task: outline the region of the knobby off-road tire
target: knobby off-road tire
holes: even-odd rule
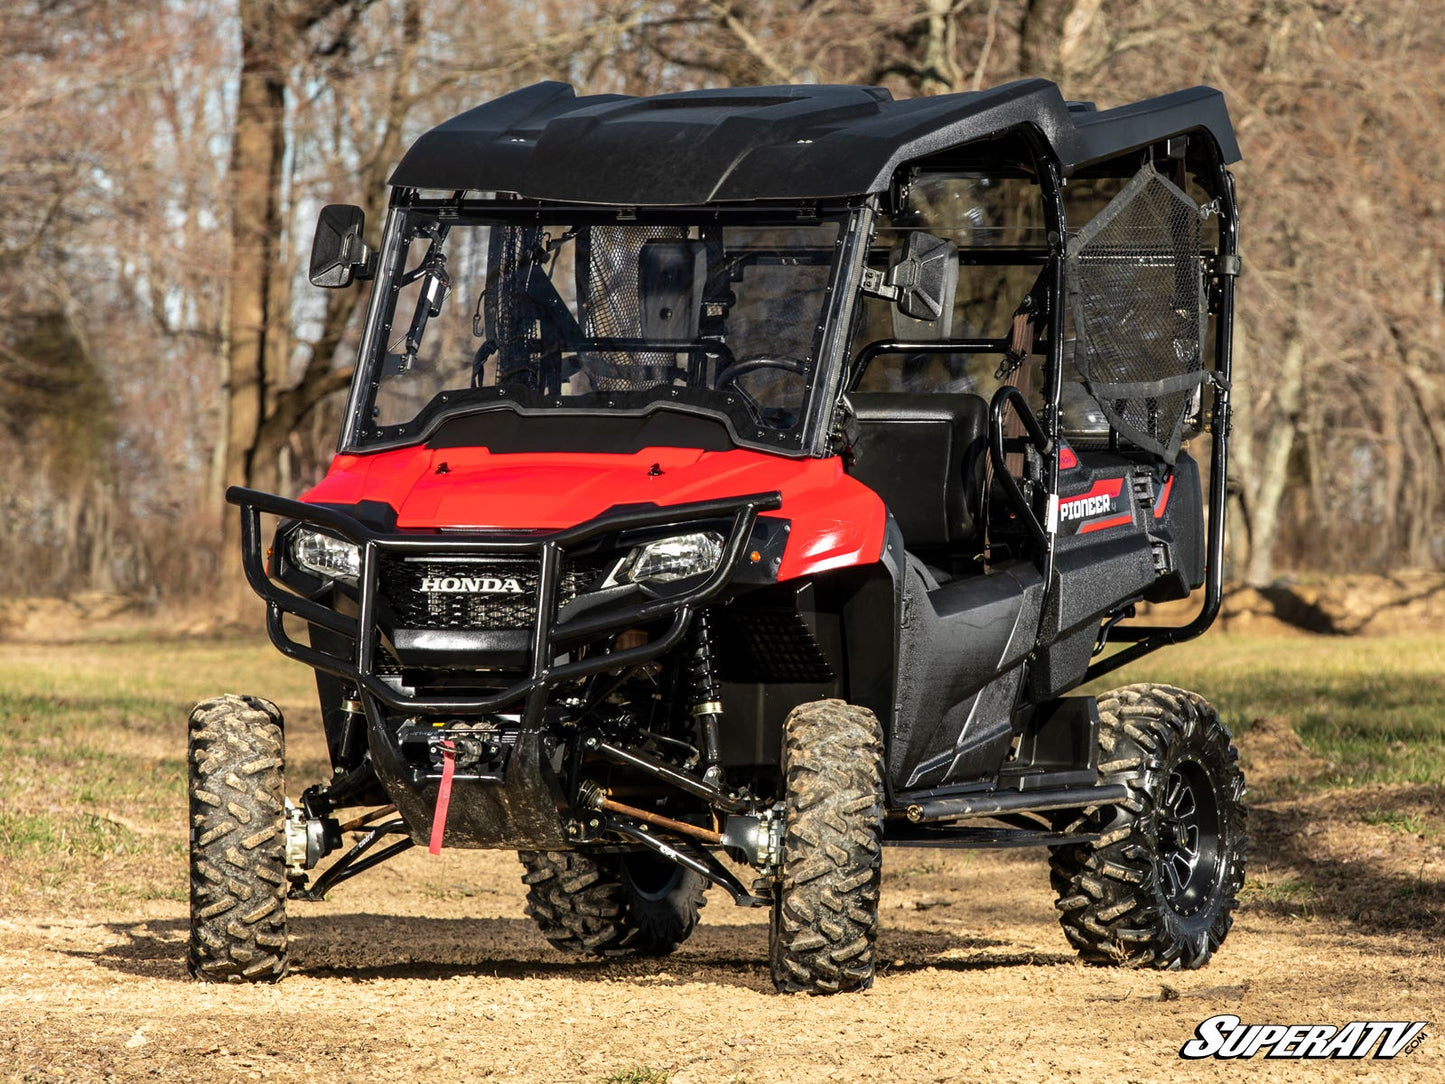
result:
[[[192,975],[202,981],[240,983],[277,982],[285,975],[288,964],[285,895],[287,888],[284,860],[283,721],[277,706],[260,698],[228,695],[200,702],[191,713],[189,724],[190,866],[191,914],[188,966]]]
[[[594,856],[579,852],[522,852],[518,854],[526,870],[522,881],[528,886],[526,911],[549,942],[561,951],[582,955],[609,956],[661,956],[673,952],[696,928],[708,884],[704,878],[659,856],[649,854]]]
[[[1165,970],[1201,968],[1223,941],[1232,924],[1245,866],[1245,784],[1229,734],[1211,706],[1196,694],[1165,685],[1137,684],[1115,690],[1100,697],[1100,781],[1125,783],[1130,795],[1123,802],[1076,818],[1067,829],[1103,833],[1095,843],[1056,848],[1051,856],[1051,878],[1064,932],[1086,962]]]
[[[821,700],[796,707],[784,723],[782,767],[786,786],[782,876],[776,888],[770,930],[770,955],[774,983],[780,992],[834,993],[867,989],[873,983],[881,869],[881,840],[883,820],[882,730],[871,711],[836,700]]]

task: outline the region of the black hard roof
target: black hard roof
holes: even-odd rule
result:
[[[1025,124],[1040,131],[1065,172],[1184,132],[1203,131],[1212,135],[1226,163],[1240,157],[1222,94],[1208,87],[1195,87],[1104,112],[1070,108],[1053,82],[1029,78],[987,90],[894,101],[884,88],[818,85],[732,88],[638,97],[619,95],[576,96],[572,87],[558,82],[537,83],[460,114],[419,137],[390,178],[393,185],[429,189],[498,191],[542,200],[625,205],[689,205],[720,201],[822,199],[883,191],[904,163]]]

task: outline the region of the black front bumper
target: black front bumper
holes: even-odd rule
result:
[[[393,710],[415,715],[480,714],[520,707],[524,728],[539,724],[550,688],[597,673],[615,671],[652,660],[676,645],[685,634],[696,611],[716,598],[735,576],[760,512],[780,508],[781,496],[775,492],[670,506],[621,506],[571,528],[519,537],[511,535],[379,532],[337,508],[301,502],[240,487],[230,487],[226,500],[241,507],[243,566],[249,584],[268,605],[267,627],[271,640],[283,654],[356,685],[358,690]],[[377,655],[380,633],[376,620],[379,570],[384,557],[408,555],[497,558],[530,557],[538,562],[537,606],[524,663],[514,682],[501,691],[478,696],[445,697],[407,694],[377,676]],[[701,521],[732,518],[719,566],[703,582],[677,595],[596,608],[565,621],[558,621],[558,585],[565,551],[609,533],[663,526],[686,528]],[[357,614],[352,616],[287,590],[267,576],[259,518],[263,512],[320,528],[356,544],[361,553]],[[588,654],[585,658],[558,663],[558,644],[578,644],[667,619],[667,629],[640,646]],[[347,659],[292,639],[283,624],[287,613],[345,639],[353,648]]]

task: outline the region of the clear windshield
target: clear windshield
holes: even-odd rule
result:
[[[711,415],[725,422],[739,441],[775,448],[801,447],[803,421],[820,351],[830,284],[840,257],[841,213],[803,220],[796,209],[771,215],[664,212],[623,220],[617,211],[521,215],[497,206],[439,204],[402,210],[384,252],[375,323],[356,401],[353,443],[361,447],[414,439],[441,415],[510,404],[532,409],[643,412],[664,408]]]

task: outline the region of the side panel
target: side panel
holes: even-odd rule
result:
[[[1164,547],[1170,572],[1162,577],[1146,596],[1153,602],[1184,598],[1204,583],[1206,534],[1199,466],[1188,453],[1181,451],[1173,471],[1156,488],[1148,530],[1151,536]]]
[[[1134,599],[1184,598],[1203,578],[1201,546],[1203,529],[1197,465],[1182,451],[1172,472],[1151,463],[1099,451],[1079,452],[1077,465],[1064,473],[1053,581],[1040,637],[1046,645],[1031,670],[1029,696],[1037,702],[1058,695],[1082,681],[1094,652],[1100,621]]]
[[[900,634],[898,679],[888,765],[890,783],[895,790],[992,781],[1007,754],[1013,738],[1012,715],[1023,678],[1023,664],[1036,639],[1043,591],[1043,579],[1030,564],[1017,561],[985,575],[956,581],[930,592],[917,572],[909,567],[905,584],[905,613]]]
[[[888,786],[891,792],[956,783],[982,783],[994,780],[1013,740],[1012,720],[1024,675],[1024,662],[1036,639],[1043,593],[1043,579],[1032,565],[1021,561],[999,567],[990,573],[954,581],[931,591],[905,552],[897,526],[890,520],[882,561],[859,579],[842,612],[848,671],[847,699],[872,709],[884,725]]]

